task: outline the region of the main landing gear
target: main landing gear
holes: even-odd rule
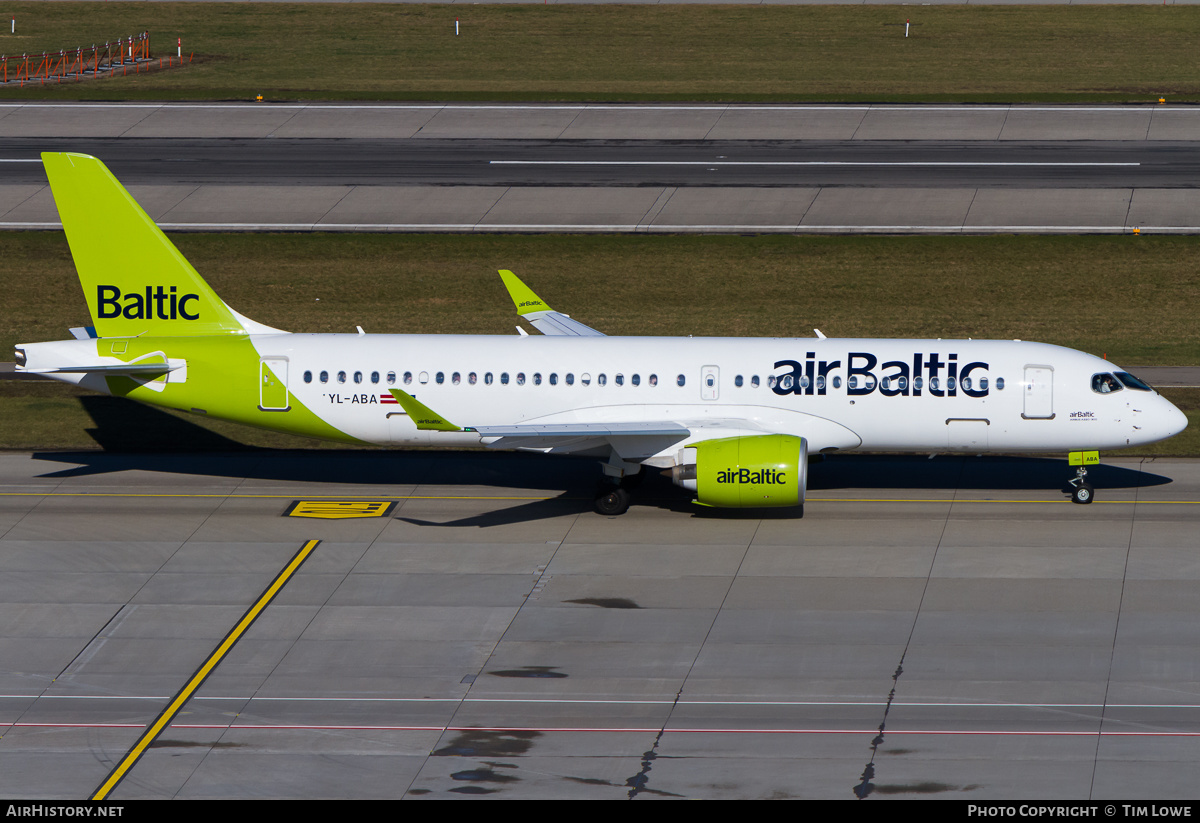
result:
[[[612,486],[605,483],[605,488],[601,489],[596,496],[594,506],[596,512],[602,515],[613,516],[622,514],[626,512],[631,502],[631,494],[627,489],[621,486]]]
[[[645,476],[644,467],[634,464],[627,464],[637,470],[632,472],[627,468],[622,476],[616,477],[609,473],[606,466],[606,477],[601,482],[596,495],[594,503],[595,511],[600,514],[608,516],[614,516],[624,514],[628,509],[632,499],[632,491],[641,483]]]

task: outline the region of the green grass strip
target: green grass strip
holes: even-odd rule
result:
[[[1194,56],[1200,37],[1200,8],[1193,6],[927,6],[485,5],[17,2],[5,4],[6,20],[0,31],[0,51],[10,56],[73,48],[149,30],[157,54],[175,54],[176,37],[198,60],[188,68],[73,84],[3,90],[8,99],[254,99],[457,100],[598,100],[1070,102],[1155,101],[1163,94],[1172,102],[1200,100],[1200,63]],[[8,33],[7,12],[17,16],[17,34]],[[906,39],[905,19],[914,23]]]

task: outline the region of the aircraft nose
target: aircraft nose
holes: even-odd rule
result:
[[[1188,426],[1188,420],[1187,415],[1169,401],[1165,401],[1168,408],[1165,416],[1165,422],[1167,430],[1166,437],[1170,437],[1180,433]]]

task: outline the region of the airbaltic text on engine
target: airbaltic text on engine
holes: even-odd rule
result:
[[[787,473],[769,468],[755,470],[743,467],[723,470],[718,473],[717,483],[754,484],[787,484]]]

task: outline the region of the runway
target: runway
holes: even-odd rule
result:
[[[1180,106],[878,106],[378,104],[0,104],[0,229],[57,229],[57,212],[36,160],[42,150],[85,151],[105,159],[157,222],[173,231],[323,231],[831,233],[1068,233],[1198,232],[1200,109]]]
[[[322,541],[109,799],[228,797],[766,798],[1167,799],[1193,796],[1199,759],[1200,693],[1196,541],[1200,504],[1200,461],[1112,459],[1091,475],[1099,496],[1092,506],[1072,506],[1058,489],[1070,472],[1061,460],[1023,459],[841,457],[813,466],[804,517],[704,512],[667,483],[648,479],[629,514],[609,519],[591,512],[592,461],[526,455],[458,452],[253,452],[208,455],[0,454],[0,651],[0,795],[49,799],[86,798],[302,543]],[[379,500],[397,503],[386,517],[319,521],[282,516],[293,500]]]
[[[101,157],[121,181],[136,185],[247,184],[276,186],[339,185],[540,186],[751,186],[764,188],[798,186],[926,186],[944,188],[975,186],[1018,188],[1142,186],[1185,189],[1200,187],[1200,157],[1193,142],[1071,141],[1048,142],[848,141],[566,141],[430,139],[423,140],[107,138],[103,139],[0,138],[6,183],[27,185],[46,182],[38,159],[41,151],[74,151]]]

